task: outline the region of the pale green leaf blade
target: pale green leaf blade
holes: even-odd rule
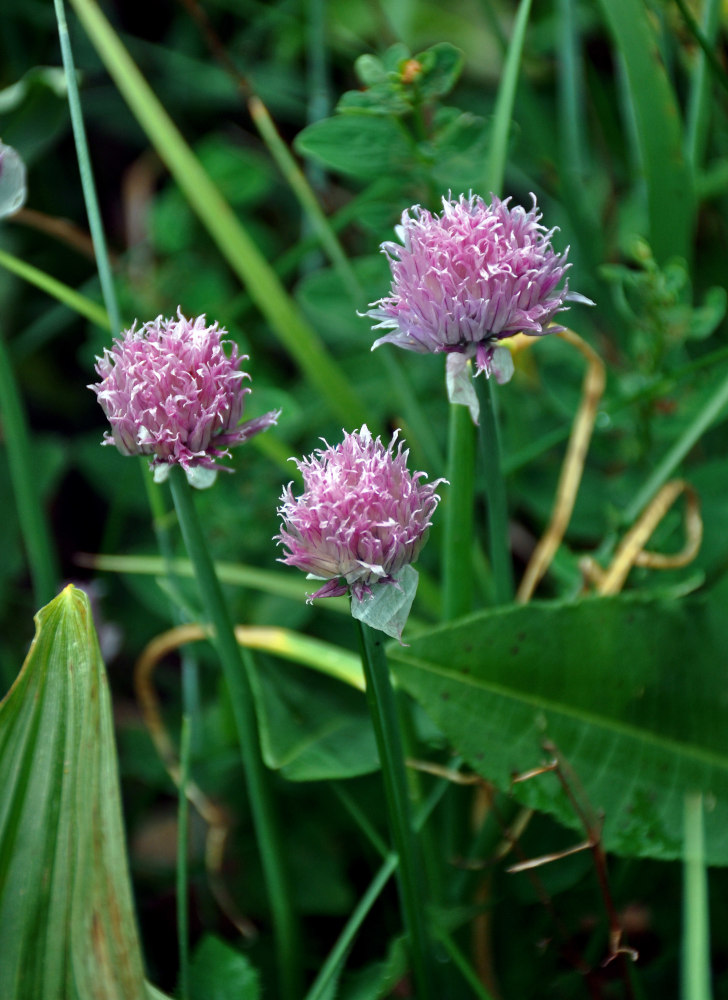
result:
[[[19,677],[0,706],[0,925],[3,930],[0,963],[0,995],[6,1000],[140,1000],[147,995],[127,869],[109,691],[87,598],[82,591],[70,586],[36,615],[36,635]]]

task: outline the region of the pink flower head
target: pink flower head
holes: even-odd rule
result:
[[[276,540],[288,550],[280,561],[295,566],[317,578],[329,581],[308,599],[343,595],[349,590],[358,601],[371,594],[375,584],[396,583],[400,571],[415,560],[426,539],[432,516],[440,499],[434,490],[444,479],[431,484],[422,482],[425,472],[410,474],[407,468],[408,453],[400,442],[395,452],[396,432],[387,448],[363,425],[360,431],[345,433],[343,442],[335,447],[329,445],[296,463],[303,476],[304,493],[294,498],[291,483],[284,489],[278,511],[283,523]]]
[[[482,371],[489,377],[497,342],[520,332],[536,336],[565,329],[559,326],[549,326],[557,313],[567,309],[566,301],[592,302],[568,290],[568,282],[559,287],[570,265],[566,261],[568,249],[560,255],[550,247],[553,232],[542,227],[535,197],[530,211],[493,196],[490,206],[473,194],[456,200],[443,198],[443,213],[439,216],[417,206],[405,211],[396,232],[404,245],[385,241],[381,250],[388,256],[393,278],[391,294],[373,303],[366,315],[378,321],[374,329],[388,328],[392,330],[374,343],[373,349],[386,342],[418,353],[459,353],[476,359],[476,375]],[[499,375],[497,361],[493,373]]]
[[[238,355],[237,344],[221,339],[227,332],[216,323],[207,327],[205,315],[189,321],[178,309],[177,319],[165,319],[160,316],[136,330],[136,324],[119,338],[97,360],[96,370],[102,381],[91,386],[111,425],[111,431],[105,433],[103,444],[115,444],[124,455],[151,455],[156,479],[163,479],[173,464],[180,464],[189,476],[195,470],[218,470],[217,459],[228,455],[228,447],[240,444],[277,422],[278,412],[272,411],[259,418],[239,424],[243,412],[245,395],[252,390],[242,385],[248,375],[239,368],[246,356]],[[210,473],[202,475],[199,485],[211,482]],[[229,355],[225,350],[224,344],[230,344]]]

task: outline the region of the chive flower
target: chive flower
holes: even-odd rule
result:
[[[479,195],[442,198],[443,212],[438,216],[417,205],[405,211],[396,232],[402,243],[386,242],[381,246],[389,261],[393,278],[390,295],[371,303],[366,315],[378,321],[374,328],[391,330],[374,343],[373,349],[387,342],[414,352],[458,354],[475,359],[476,374],[494,375],[499,382],[508,381],[514,368],[508,351],[498,348],[498,342],[519,332],[535,337],[565,329],[552,323],[556,314],[568,308],[567,301],[592,302],[568,290],[568,280],[560,287],[570,264],[566,262],[568,248],[562,255],[554,251],[550,241],[556,230],[543,227],[534,195],[530,210],[493,196],[488,206]]]
[[[249,377],[239,366],[248,357],[239,354],[236,343],[223,339],[227,331],[215,323],[208,326],[204,315],[188,320],[179,309],[177,318],[165,319],[161,316],[137,329],[136,323],[97,358],[96,371],[102,381],[91,386],[112,427],[104,436],[103,444],[114,444],[123,455],[149,455],[157,482],[166,478],[172,465],[181,465],[193,486],[210,486],[219,467],[218,460],[229,455],[229,447],[242,443],[276,423],[279,414],[276,410],[240,424],[246,394],[252,391],[242,383]]]
[[[433,514],[440,499],[435,491],[442,479],[430,484],[423,482],[426,473],[411,474],[407,468],[408,451],[397,440],[397,430],[387,447],[363,425],[361,430],[345,434],[342,443],[334,447],[324,441],[326,447],[301,460],[293,459],[303,476],[304,492],[294,497],[291,483],[284,489],[278,510],[283,525],[275,540],[287,550],[281,561],[327,582],[306,600],[336,596],[350,592],[357,601],[362,601],[383,584],[398,585],[398,578],[405,567],[415,561],[426,539]]]

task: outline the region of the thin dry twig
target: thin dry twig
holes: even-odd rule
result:
[[[176,748],[163,720],[153,679],[154,671],[163,658],[187,643],[209,638],[210,631],[197,624],[186,624],[168,631],[156,637],[144,649],[135,666],[134,683],[137,699],[152,740],[175,786],[180,787],[180,764]],[[257,930],[250,919],[241,914],[227,888],[222,873],[225,849],[231,826],[231,820],[226,810],[207,796],[193,780],[188,779],[185,790],[188,799],[208,826],[205,854],[205,864],[211,889],[218,904],[244,938],[251,939],[257,935]]]
[[[656,569],[678,568],[687,565],[696,557],[702,541],[703,529],[699,496],[693,487],[685,480],[677,479],[665,484],[644,511],[638,520],[622,540],[608,569],[604,570],[593,560],[587,557],[580,562],[585,576],[596,584],[597,591],[603,595],[614,595],[621,591],[632,567],[636,565]],[[687,498],[684,518],[686,537],[685,545],[680,552],[670,555],[646,551],[644,547],[668,511],[683,492]]]
[[[516,600],[525,604],[532,596],[539,582],[545,574],[564,536],[572,514],[583,472],[586,457],[601,398],[606,384],[605,366],[598,354],[577,334],[567,329],[557,335],[562,339],[577,349],[587,361],[587,369],[582,385],[582,397],[573,425],[560,476],[550,522],[532,554],[518,589]]]

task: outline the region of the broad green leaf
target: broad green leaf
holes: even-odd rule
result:
[[[324,119],[309,126],[297,135],[294,145],[299,152],[320,162],[332,169],[361,179],[370,180],[395,172],[400,174],[410,166],[413,156],[413,147],[400,125],[393,119],[352,112],[335,117]]]
[[[624,63],[646,189],[649,226],[649,240],[658,263],[663,263],[671,256],[691,257],[694,200],[690,171],[683,155],[680,112],[659,53],[656,36],[651,26],[649,11],[643,0],[600,0],[604,15],[617,44]]]
[[[218,938],[208,934],[196,949],[190,968],[190,1000],[260,1000],[261,994],[260,977],[258,972],[252,965],[249,958]]]
[[[706,803],[706,862],[712,865],[728,865],[728,695],[726,685],[728,634],[725,615],[728,581],[709,596],[678,601],[644,597],[638,594],[490,610],[416,637],[409,648],[388,647],[397,680],[420,702],[456,748],[479,774],[507,791],[513,775],[536,767],[549,757],[543,741],[551,741],[566,760],[594,811],[605,811],[604,842],[607,849],[626,855],[673,859],[681,856],[683,802],[686,791],[702,792]],[[580,822],[553,775],[543,775],[514,786],[514,794],[533,807],[553,814],[568,826],[581,830]]]
[[[23,668],[0,707],[0,926],[3,932],[0,959],[0,995],[5,1000],[134,1000],[147,996],[126,859],[109,691],[86,594],[70,585],[36,616],[36,635]]]

